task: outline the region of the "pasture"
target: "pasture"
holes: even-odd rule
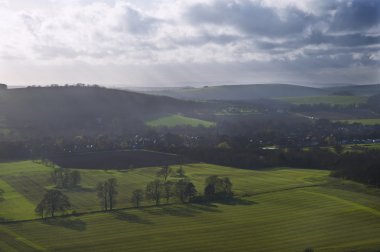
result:
[[[369,119],[349,119],[341,120],[337,120],[337,122],[340,122],[352,124],[356,123],[366,125],[380,125],[380,118],[371,118]]]
[[[366,103],[368,99],[368,97],[362,96],[341,96],[332,95],[328,96],[313,96],[293,97],[279,98],[279,101],[280,100],[291,103],[292,104],[298,105],[305,104],[309,105],[320,104],[341,105],[342,106],[352,105]]]
[[[327,171],[294,169],[275,169],[268,171],[253,171],[200,163],[183,165],[187,176],[195,185],[198,191],[203,192],[205,178],[211,175],[227,176],[234,182],[234,192],[239,196],[244,196],[259,193],[313,185],[325,182],[329,180]],[[54,170],[41,164],[26,161],[25,162],[7,163],[0,163],[0,187],[5,191],[4,195],[5,199],[0,206],[0,218],[9,220],[32,219],[37,217],[34,213],[34,209],[36,205],[42,197],[44,190],[54,187],[50,179],[50,173]],[[100,210],[100,205],[96,195],[96,185],[100,182],[112,177],[118,179],[118,208],[131,207],[130,198],[132,191],[136,189],[145,189],[146,184],[156,178],[156,174],[160,167],[154,167],[130,169],[126,166],[126,170],[100,170],[78,169],[81,173],[82,180],[80,188],[68,189],[61,190],[68,195],[73,205],[73,209],[77,212],[95,211]],[[180,167],[179,165],[172,165],[173,172]],[[168,178],[172,180],[180,179],[174,175]],[[144,202],[144,205],[152,205],[154,202]]]
[[[185,126],[197,127],[199,126],[208,127],[212,127],[216,124],[213,122],[187,117],[177,114],[176,115],[172,115],[161,117],[157,119],[146,122],[147,125],[153,127],[166,127]]]
[[[204,251],[301,251],[310,246],[316,251],[375,251],[380,249],[380,192],[360,184],[328,177],[328,171],[304,169],[282,168],[256,171],[238,169],[201,163],[183,165],[187,177],[193,181],[199,191],[203,190],[205,178],[210,175],[228,176],[233,183],[233,189],[238,198],[234,201],[223,203],[199,204],[179,204],[175,201],[171,201],[172,205],[150,206],[154,203],[145,201],[142,208],[121,209],[106,213],[95,213],[51,219],[45,222],[38,220],[25,221],[0,225],[0,251]],[[4,201],[0,202],[1,219],[23,220],[36,218],[33,211],[44,190],[53,186],[48,179],[52,168],[29,161],[0,164],[0,186],[4,191]],[[118,179],[119,191],[117,208],[131,207],[129,199],[132,190],[139,188],[144,189],[146,183],[154,179],[159,167],[148,167],[135,169],[118,170],[99,170],[81,169],[82,179],[81,187],[73,190],[62,190],[69,196],[76,212],[97,211],[99,207],[94,189],[97,183],[107,178],[114,177]],[[172,175],[169,180],[178,180],[176,176]],[[172,165],[173,171],[180,166]]]

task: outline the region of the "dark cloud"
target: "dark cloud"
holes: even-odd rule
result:
[[[305,44],[328,44],[336,46],[344,46],[348,47],[361,46],[366,46],[378,44],[380,43],[380,36],[374,36],[364,35],[359,33],[343,35],[330,35],[324,34],[321,32],[313,32],[311,36],[310,36],[305,40]]]
[[[265,50],[286,49],[288,50],[300,48],[304,47],[308,45],[320,45],[324,44],[336,47],[352,47],[376,45],[380,44],[380,36],[365,35],[358,33],[342,35],[331,35],[323,33],[319,31],[314,31],[308,36],[295,40],[290,40],[283,42],[279,43],[271,42],[258,42],[256,43],[259,48]]]
[[[377,65],[376,61],[371,60],[368,54],[363,55],[362,58],[354,59],[352,54],[350,53],[337,54],[335,51],[333,54],[317,54],[315,55],[305,54],[301,56],[294,60],[287,61],[285,65],[282,61],[274,61],[273,64],[277,64],[281,65],[285,69],[289,69],[301,71],[318,71],[322,69],[347,69],[354,66],[367,66],[369,67]]]
[[[186,14],[187,19],[193,24],[203,24],[226,25],[234,27],[248,34],[272,37],[279,37],[292,35],[302,33],[308,25],[314,21],[314,16],[303,12],[293,7],[289,7],[285,10],[283,18],[272,8],[266,7],[257,2],[253,2],[246,0],[241,1],[215,1],[211,4],[198,4],[191,7]]]
[[[357,31],[370,28],[374,26],[379,25],[380,19],[380,0],[355,0],[353,1],[342,1],[340,5],[337,8],[332,22],[330,28],[334,31]]]
[[[139,11],[127,5],[127,6],[124,7],[124,15],[120,18],[122,19],[119,28],[120,30],[131,33],[137,35],[146,35],[153,31],[158,26],[161,21],[158,19],[148,16],[144,15]]]
[[[233,43],[239,40],[243,39],[245,39],[240,36],[224,34],[214,34],[207,32],[203,32],[200,34],[195,36],[182,38],[173,39],[172,42],[173,43],[178,46],[198,46],[210,43],[212,44],[223,45]]]

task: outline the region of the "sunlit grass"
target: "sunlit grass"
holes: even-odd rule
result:
[[[149,121],[146,123],[148,126],[155,127],[167,127],[184,126],[198,127],[197,126],[211,127],[215,125],[215,123],[209,121],[193,118],[187,117],[180,115],[175,115],[165,116],[155,120]]]

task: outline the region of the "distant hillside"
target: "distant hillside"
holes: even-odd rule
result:
[[[192,100],[247,100],[267,98],[293,97],[308,96],[317,96],[329,94],[329,91],[321,89],[309,87],[283,84],[253,84],[251,85],[236,85],[214,86],[199,88],[171,88],[164,90],[153,90],[145,93],[171,96],[176,98]]]
[[[326,88],[324,89],[330,93],[343,94],[348,93],[353,95],[362,96],[369,96],[377,94],[380,94],[380,84],[373,84],[369,85],[360,85],[346,86],[334,87]]]
[[[82,131],[88,133],[92,131],[105,131],[116,133],[134,129],[139,129],[144,126],[144,121],[152,117],[157,117],[157,115],[171,113],[183,113],[195,109],[201,105],[194,102],[182,101],[168,97],[156,96],[126,91],[116,90],[97,87],[35,87],[33,88],[13,89],[0,92],[0,117],[4,119],[6,124],[13,129],[42,132],[48,133],[67,132],[71,130]]]

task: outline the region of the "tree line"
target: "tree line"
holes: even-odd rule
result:
[[[160,205],[164,200],[166,205],[173,201],[183,203],[189,203],[193,202],[198,203],[220,200],[227,200],[233,198],[232,184],[231,180],[227,177],[222,178],[216,175],[208,176],[205,181],[205,185],[202,195],[197,189],[193,182],[185,175],[185,171],[181,165],[175,172],[168,166],[163,166],[156,174],[157,178],[147,183],[144,189],[135,189],[128,200],[132,203],[134,207],[139,208],[144,200],[153,202],[156,206]],[[51,175],[52,179],[56,186],[56,188],[47,191],[35,209],[35,212],[40,215],[42,219],[49,217],[55,217],[57,213],[63,214],[72,209],[72,204],[67,196],[58,189],[73,187],[65,187],[66,184],[62,181],[71,181],[76,177],[80,178],[80,172],[61,168],[55,168]],[[100,206],[103,211],[110,211],[114,210],[117,203],[116,198],[118,194],[118,183],[116,178],[111,178],[98,183],[96,187],[96,191]],[[78,183],[74,184],[78,186],[80,180],[74,180]]]

